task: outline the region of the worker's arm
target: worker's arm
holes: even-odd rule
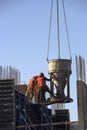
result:
[[[49,80],[47,77],[44,77],[45,80],[50,81],[51,81],[51,77]]]

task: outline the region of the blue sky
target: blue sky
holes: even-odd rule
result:
[[[0,0],[0,60],[0,65],[4,66],[5,65],[10,65],[18,69],[21,73],[21,84],[23,80],[26,84],[28,82],[29,78],[40,73],[40,72],[44,72],[47,77],[49,77],[48,72],[48,64],[46,60],[47,56],[48,39],[49,21],[50,10],[51,0]],[[75,59],[75,55],[81,55],[85,60],[85,61],[87,65],[87,60],[86,62],[87,56],[87,44],[86,46],[87,38],[87,4],[86,0],[64,0],[65,4],[66,15],[68,28],[70,42],[72,58],[72,72],[70,85],[71,91],[71,96],[74,100],[74,102],[68,105],[67,103],[66,107],[70,109],[70,114],[71,120],[77,120],[77,107],[76,86],[76,74]],[[52,27],[51,38],[51,45],[50,49],[49,58],[57,58],[57,52],[56,47],[57,49],[56,24],[56,11],[55,6],[54,4],[53,13]],[[64,26],[63,16],[61,6],[60,4],[60,19],[61,37],[60,36],[61,42],[61,56],[67,59],[69,55],[68,50],[65,31],[63,30]]]

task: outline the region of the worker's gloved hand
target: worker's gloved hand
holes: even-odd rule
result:
[[[51,80],[55,77],[52,75],[50,79]]]
[[[54,74],[52,73],[51,72],[51,77],[54,78]]]

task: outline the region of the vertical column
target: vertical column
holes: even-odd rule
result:
[[[85,103],[86,97],[85,95],[86,87],[84,83],[85,82],[79,81],[77,81],[77,97],[78,111],[78,116],[79,126],[79,130],[86,130],[85,127],[85,111],[86,101]]]

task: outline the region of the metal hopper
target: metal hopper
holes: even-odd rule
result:
[[[65,102],[71,102],[72,100],[70,97],[69,80],[71,72],[72,74],[71,67],[71,60],[65,59],[51,59],[53,60],[49,60],[48,63],[48,73],[49,73],[52,80],[51,79],[50,86],[51,91],[55,94],[53,95],[57,94],[56,95],[56,99],[60,100],[64,99],[63,102],[65,99]],[[64,91],[64,90],[66,86],[67,88],[66,95]],[[56,89],[56,93],[54,91],[54,89]]]

